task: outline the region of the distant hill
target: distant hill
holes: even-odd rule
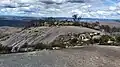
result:
[[[27,23],[27,21],[19,20],[0,20],[0,26],[11,26],[16,27],[20,27],[24,26],[25,23]]]
[[[21,27],[27,22],[32,21],[30,20],[35,20],[44,19],[48,17],[29,17],[15,16],[0,16],[0,26],[8,26]],[[82,18],[78,21],[91,22],[97,22],[95,21],[104,22],[120,22],[120,20],[118,19],[105,19],[91,18]],[[73,18],[71,17],[54,17],[55,19],[63,21],[62,20],[74,21],[73,20]]]

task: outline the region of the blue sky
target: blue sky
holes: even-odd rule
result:
[[[106,18],[119,19],[120,17],[120,0],[0,0],[0,15],[10,15],[21,16],[25,16],[42,17],[70,17],[74,14],[77,14],[82,17],[87,18]]]

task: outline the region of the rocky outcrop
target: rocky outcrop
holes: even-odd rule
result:
[[[100,32],[100,33],[102,32],[91,29],[82,27],[70,26],[63,26],[59,27],[32,27],[28,29],[23,30],[23,31],[12,34],[7,40],[3,41],[0,42],[5,46],[13,47],[12,48],[13,53],[16,48],[17,48],[18,51],[20,47],[27,43],[29,45],[34,45],[38,43],[42,43],[40,42],[47,44],[48,44],[55,40],[56,38],[57,37],[61,35],[66,34],[70,32],[76,33],[91,32]]]

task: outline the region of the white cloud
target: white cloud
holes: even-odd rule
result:
[[[78,14],[80,17],[82,14],[82,17],[92,17],[97,18],[95,17],[100,18],[118,18],[118,17],[120,14],[120,4],[119,0],[115,0],[118,2],[116,2],[112,0],[103,0],[105,1],[101,0],[0,0],[0,14],[3,15],[15,15],[32,16],[62,16],[69,17],[73,15],[71,14]]]
[[[112,10],[116,10],[117,8],[118,7],[110,6],[109,9]]]

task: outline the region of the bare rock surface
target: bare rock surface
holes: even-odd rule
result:
[[[1,33],[8,34],[12,34],[18,32],[22,30],[22,28],[16,27],[3,26],[1,27],[0,28],[0,35]]]
[[[33,52],[25,53],[14,54],[2,55],[0,57],[0,67],[120,67],[120,47],[115,48],[117,47],[100,46],[86,46],[82,47],[69,49],[55,50],[46,50]]]

